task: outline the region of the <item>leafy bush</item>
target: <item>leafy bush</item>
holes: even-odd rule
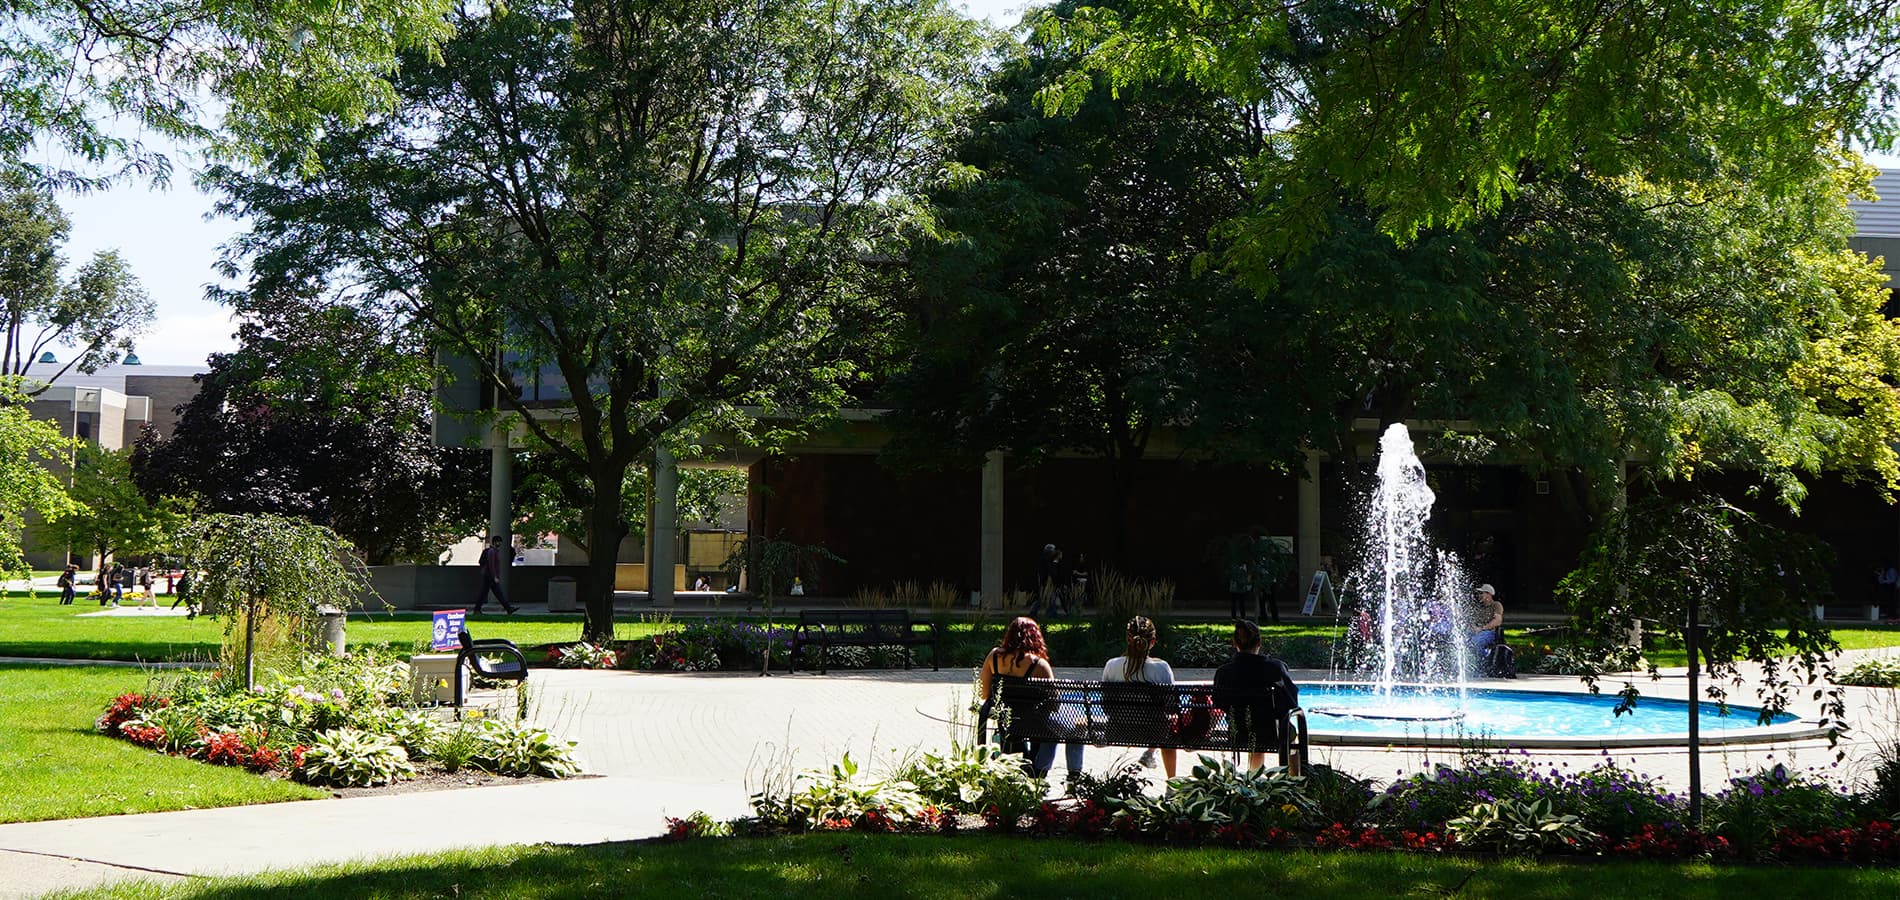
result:
[[[583,642],[550,649],[549,658],[560,668],[605,669],[615,668],[619,662],[619,654],[614,650],[606,646],[592,643]]]
[[[1847,673],[1835,679],[1836,684],[1867,687],[1900,687],[1900,657],[1865,659],[1858,663]]]
[[[1366,820],[1377,795],[1370,781],[1357,778],[1329,766],[1311,764],[1305,774],[1304,794],[1311,803],[1314,823],[1321,825],[1338,824],[1349,827],[1361,826]]]
[[[1531,799],[1532,792],[1526,772],[1508,761],[1498,762],[1487,761],[1461,768],[1440,764],[1429,772],[1418,773],[1390,785],[1378,806],[1378,816],[1383,824],[1420,831],[1434,829],[1463,814],[1477,804],[1503,799]]]
[[[1599,837],[1583,826],[1576,815],[1553,813],[1548,800],[1523,801],[1504,799],[1475,805],[1464,815],[1450,820],[1446,825],[1461,846],[1513,854],[1537,855],[1554,850],[1576,850],[1595,845]]]
[[[1269,642],[1265,649],[1267,654],[1278,658],[1290,668],[1328,669],[1334,660],[1332,642],[1324,638],[1310,635],[1298,635],[1292,637]]]
[[[1310,819],[1315,811],[1303,791],[1304,780],[1276,767],[1257,770],[1238,768],[1230,761],[1201,756],[1188,777],[1170,780],[1167,791],[1161,798],[1135,797],[1109,804],[1131,824],[1116,827],[1177,840],[1202,840],[1222,830],[1236,844],[1290,828]]]
[[[473,765],[483,746],[481,731],[477,725],[464,722],[450,728],[445,726],[429,745],[427,756],[447,773],[454,774],[466,766]]]
[[[1794,774],[1783,765],[1776,765],[1757,774],[1731,780],[1730,787],[1710,798],[1705,810],[1704,825],[1709,834],[1724,837],[1743,857],[1756,858],[1766,853],[1778,835],[1785,831],[1810,834],[1851,824],[1849,799],[1832,786]]]
[[[1235,652],[1230,637],[1203,630],[1172,629],[1167,655],[1171,665],[1183,668],[1211,668],[1223,665],[1233,658]]]
[[[318,736],[304,752],[293,774],[309,784],[350,787],[379,785],[414,776],[415,769],[403,747],[390,737],[349,728],[341,728]]]
[[[170,699],[166,697],[139,693],[126,693],[115,698],[108,706],[106,710],[95,722],[95,729],[108,735],[120,736],[120,725],[137,718],[148,709],[170,705]]]
[[[1130,763],[1104,778],[1096,776],[1085,770],[1068,772],[1066,792],[1069,797],[1108,806],[1112,801],[1120,801],[1144,795],[1151,782],[1146,776],[1144,768],[1138,764]]]
[[[1043,782],[1028,773],[1019,757],[1004,753],[994,745],[970,745],[958,744],[946,755],[923,754],[911,758],[896,774],[897,780],[910,784],[927,803],[943,809],[974,811],[996,808],[999,815],[1019,817],[1034,808],[1041,801],[1044,791]]]
[[[275,768],[280,761],[281,752],[269,744],[270,736],[267,730],[255,727],[232,731],[204,731],[190,746],[188,755],[212,764],[242,767],[261,772]]]
[[[897,822],[906,822],[922,813],[929,805],[910,782],[897,778],[877,779],[863,773],[847,752],[840,762],[825,770],[808,772],[787,800],[801,821],[814,826],[824,826],[828,823],[850,823],[874,811]]]
[[[1648,826],[1674,826],[1682,822],[1686,812],[1686,803],[1672,793],[1667,793],[1651,778],[1634,773],[1607,762],[1557,784],[1560,796],[1552,798],[1564,811],[1576,813],[1585,827],[1613,842],[1635,838]]]
[[[480,744],[472,760],[475,764],[498,774],[518,776],[538,775],[553,778],[571,777],[581,771],[575,756],[573,743],[556,739],[546,731],[520,722],[508,723],[488,718],[479,725]]]

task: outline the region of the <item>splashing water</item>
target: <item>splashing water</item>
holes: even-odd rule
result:
[[[1370,635],[1360,628],[1361,656],[1372,662],[1370,675],[1380,696],[1389,696],[1396,685],[1422,685],[1464,689],[1467,661],[1467,598],[1470,584],[1456,555],[1432,548],[1426,529],[1435,497],[1405,425],[1393,424],[1381,435],[1376,488],[1369,503],[1366,559],[1355,579],[1375,627]]]

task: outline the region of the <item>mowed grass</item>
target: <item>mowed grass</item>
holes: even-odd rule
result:
[[[109,701],[120,693],[145,689],[148,675],[137,668],[121,667],[0,665],[0,823],[236,805],[325,797],[328,793],[292,782],[160,754],[93,731],[93,723]]]
[[[122,898],[200,898],[677,897],[836,900],[841,897],[972,898],[1114,898],[1223,897],[1375,898],[1453,896],[1464,898],[1670,898],[1674,900],[1726,900],[1737,897],[1887,898],[1900,891],[1900,872],[1892,869],[1746,867],[1652,863],[1565,863],[1418,854],[1186,849],[1120,843],[979,836],[953,837],[818,834],[786,838],[492,848],[179,884],[124,883],[70,896]]]
[[[101,611],[96,601],[59,607],[55,599],[16,599],[0,602],[0,656],[77,659],[165,661],[215,659],[222,641],[224,622],[218,618],[81,616],[85,613]],[[468,629],[478,638],[504,638],[526,645],[578,640],[582,625],[577,617],[509,616],[471,616]],[[352,612],[346,630],[351,644],[388,644],[405,649],[425,649],[430,635],[430,614],[409,612],[380,614]],[[616,622],[616,633],[623,638],[650,632],[652,627],[634,621]]]

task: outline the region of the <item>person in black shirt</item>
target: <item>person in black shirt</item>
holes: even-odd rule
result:
[[[1284,662],[1261,654],[1262,642],[1258,625],[1242,618],[1236,622],[1232,642],[1236,652],[1232,660],[1218,668],[1214,675],[1212,697],[1215,706],[1225,711],[1235,746],[1249,750],[1248,763],[1251,769],[1261,769],[1266,764],[1264,747],[1278,747],[1286,712],[1299,706],[1297,686]]]

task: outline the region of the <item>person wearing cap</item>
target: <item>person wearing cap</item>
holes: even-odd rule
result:
[[[1502,604],[1495,599],[1495,591],[1491,584],[1480,584],[1474,591],[1477,608],[1473,617],[1474,624],[1470,627],[1469,643],[1472,650],[1483,650],[1497,640],[1497,629],[1502,625],[1503,611]]]

